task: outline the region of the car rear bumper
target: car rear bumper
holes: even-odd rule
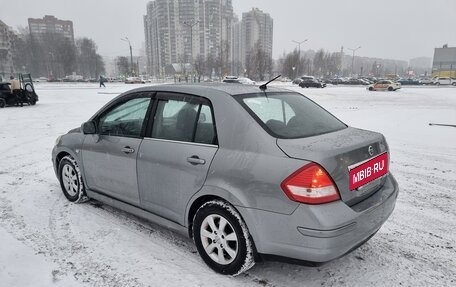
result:
[[[397,183],[390,173],[385,184],[382,188],[369,198],[351,207],[340,201],[322,205],[300,205],[291,215],[285,215],[264,211],[244,208],[240,208],[241,214],[245,213],[244,218],[250,230],[254,230],[252,234],[258,253],[289,258],[311,262],[323,263],[335,259],[355,249],[366,241],[377,232],[393,211],[399,190]]]

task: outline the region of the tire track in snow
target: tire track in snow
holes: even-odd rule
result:
[[[99,286],[103,284],[106,286],[145,286],[139,282],[137,278],[130,276],[130,274],[121,273],[110,265],[93,257],[88,246],[82,242],[80,236],[72,231],[71,226],[72,223],[69,216],[74,206],[66,201],[66,199],[60,197],[55,200],[49,214],[49,224],[51,236],[52,236],[54,249],[58,250],[59,254],[55,254],[60,260],[59,265],[64,267],[64,273],[70,272],[73,273],[75,278],[83,282]]]

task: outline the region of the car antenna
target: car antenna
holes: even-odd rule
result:
[[[268,82],[259,86],[260,90],[264,91],[267,90],[267,85],[280,77],[282,76],[280,75],[279,75],[274,78],[268,81]]]

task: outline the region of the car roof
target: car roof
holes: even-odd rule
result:
[[[234,96],[244,94],[249,94],[262,92],[258,86],[254,85],[235,85],[227,83],[199,83],[197,84],[175,84],[155,85],[139,88],[128,92],[128,93],[132,92],[161,91],[181,93],[185,93],[197,95],[210,97],[211,91],[217,94],[224,94]],[[286,89],[278,88],[272,86],[268,86],[266,92],[294,92]]]

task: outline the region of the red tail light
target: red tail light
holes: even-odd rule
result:
[[[310,163],[296,171],[282,182],[281,186],[286,195],[292,200],[295,201],[308,204],[320,204],[332,202],[341,199],[338,190],[330,176],[327,173],[321,166],[315,163]]]

